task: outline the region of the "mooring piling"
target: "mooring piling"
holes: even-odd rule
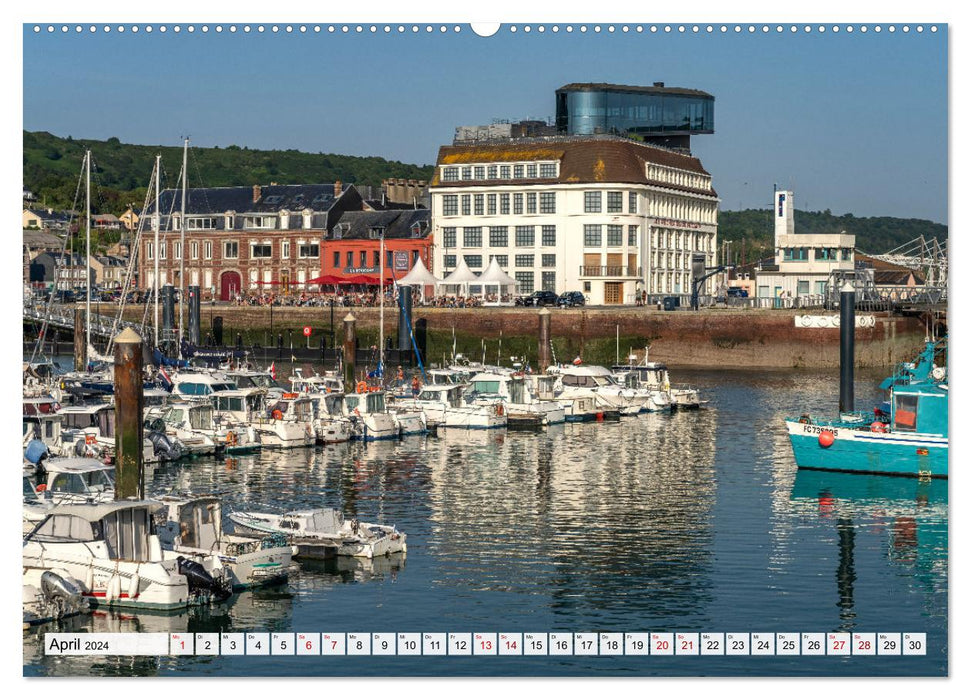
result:
[[[350,311],[343,320],[344,328],[343,361],[345,393],[353,393],[355,390],[356,378],[356,348],[357,344],[356,329],[356,319]]]
[[[116,481],[115,500],[144,497],[143,430],[142,421],[144,402],[142,371],[142,339],[133,329],[127,328],[117,335],[114,341],[115,450]]]
[[[538,315],[539,320],[538,329],[538,370],[543,373],[551,365],[550,352],[550,341],[551,315],[550,310],[544,307],[540,311]]]
[[[81,372],[86,370],[87,360],[87,351],[85,329],[85,313],[83,308],[75,308],[74,327],[74,365],[75,371]]]
[[[840,387],[839,412],[852,412],[854,408],[854,375],[855,353],[855,288],[848,282],[840,289]]]

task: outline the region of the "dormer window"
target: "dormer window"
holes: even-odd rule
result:
[[[373,227],[369,229],[369,239],[378,239],[383,236],[385,231],[384,227]]]

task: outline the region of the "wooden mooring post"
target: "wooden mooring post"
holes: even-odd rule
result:
[[[543,374],[551,364],[550,349],[551,312],[545,307],[540,310],[538,315],[539,319],[538,338],[538,371]]]
[[[355,392],[356,384],[356,351],[357,347],[356,330],[356,319],[350,311],[343,320],[344,328],[343,362],[345,393],[349,394]]]
[[[116,470],[115,500],[144,497],[143,430],[142,426],[144,401],[142,370],[143,365],[142,340],[134,330],[127,328],[117,335],[114,341],[115,448]]]

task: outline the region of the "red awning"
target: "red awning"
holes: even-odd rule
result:
[[[331,285],[335,285],[345,283],[347,283],[345,279],[334,275],[322,275],[322,276],[311,279],[306,282],[306,284]]]

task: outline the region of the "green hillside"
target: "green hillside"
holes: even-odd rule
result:
[[[884,253],[917,238],[922,235],[927,239],[936,238],[942,242],[947,240],[948,232],[946,225],[919,219],[905,219],[890,217],[857,217],[852,214],[836,215],[827,210],[821,212],[795,210],[795,233],[838,233],[843,231],[855,235],[857,248],[867,253],[876,254]],[[772,210],[747,209],[742,211],[720,211],[718,217],[718,238],[720,242],[732,241],[731,249],[733,258],[742,261],[743,244],[746,262],[753,262],[761,257],[771,257],[774,237]]]
[[[182,145],[154,146],[122,144],[116,137],[104,141],[58,137],[46,132],[25,132],[23,136],[23,186],[37,195],[38,201],[51,208],[69,208],[74,200],[85,151],[92,150],[92,210],[101,213],[122,213],[130,201],[141,207],[152,171],[156,154],[161,153],[163,166],[162,187],[176,187],[182,160]],[[237,146],[206,148],[193,147],[190,142],[188,186],[205,187],[278,183],[283,184],[326,183],[336,181],[379,187],[385,178],[430,179],[433,167],[408,164],[381,158],[307,153],[295,150],[279,151],[254,150]]]

